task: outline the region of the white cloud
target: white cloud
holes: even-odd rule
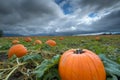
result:
[[[107,5],[102,4],[102,1],[100,4],[93,1],[93,3],[87,0],[84,1],[80,0],[67,0],[60,4],[60,6],[55,3],[54,0],[26,0],[26,3],[25,1],[21,1],[21,6],[19,3],[19,6],[15,5],[12,8],[16,8],[14,10],[7,15],[1,17],[0,22],[0,29],[4,30],[4,32],[9,33],[23,34],[24,35],[47,33],[47,34],[56,32],[60,33],[65,32],[86,32],[103,30],[107,30],[104,28],[105,23],[107,23],[106,27],[107,26],[108,27],[113,24],[112,23],[109,19],[112,19],[110,18],[106,19],[105,17],[110,15],[114,13],[112,12],[116,12],[120,10],[120,5],[118,4],[120,2],[119,0],[118,3],[112,3],[111,2]],[[60,7],[67,3],[69,1],[70,5],[71,3],[73,13],[65,15]],[[88,16],[91,12],[96,14],[96,16],[94,17],[90,17]],[[96,5],[97,3],[98,5],[98,6]],[[87,3],[89,2],[90,4]],[[16,10],[19,9],[21,10]],[[118,19],[113,19],[116,20]],[[116,1],[118,0],[114,0]],[[15,4],[15,2],[13,3]],[[83,5],[84,3],[84,7]],[[11,8],[9,9],[11,10]],[[22,6],[24,7],[21,7]],[[1,16],[1,13],[0,15]],[[105,20],[107,21],[104,21]]]
[[[60,7],[52,0],[21,0],[20,3],[18,0],[18,2],[14,0],[8,1],[10,0],[2,0],[2,2],[0,4],[5,3],[7,4],[5,5],[0,5],[1,6],[0,9],[0,17],[1,15],[0,22],[0,29],[1,29],[6,33],[11,33],[27,35],[31,34],[35,34],[40,33],[49,32],[50,27],[49,26],[49,22],[51,25],[51,21],[54,21],[54,19],[59,18],[65,17],[64,16],[64,14]],[[3,14],[3,12],[6,12],[6,14]],[[5,9],[5,10],[2,9],[6,8]],[[11,7],[6,7],[9,6]],[[17,3],[19,2],[19,4]]]
[[[76,29],[77,28],[72,26],[68,28],[58,28],[54,31],[57,32],[66,32],[75,31]]]

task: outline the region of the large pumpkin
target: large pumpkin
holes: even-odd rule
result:
[[[60,59],[59,66],[59,72],[61,79],[62,80],[106,80],[106,74],[104,66],[102,62],[98,56],[94,53],[93,52],[86,49],[81,50],[71,49],[67,51],[63,53],[63,54]]]
[[[15,55],[19,58],[22,57],[27,54],[27,50],[25,46],[24,48],[24,45],[20,44],[15,44],[17,45],[14,45],[9,49],[8,54],[8,58],[10,58],[14,55]]]

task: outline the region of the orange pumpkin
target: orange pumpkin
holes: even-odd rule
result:
[[[71,49],[67,51],[63,53],[63,54],[60,59],[59,66],[59,72],[61,79],[62,80],[106,80],[106,74],[104,66],[102,62],[98,56],[94,53],[93,52],[86,49],[81,50]]]
[[[94,38],[98,41],[100,40],[100,37],[99,38],[98,36]]]
[[[19,38],[17,37],[14,39],[19,40]]]
[[[56,46],[56,42],[53,40],[47,40],[45,43],[48,45],[54,47],[52,46]]]
[[[18,44],[19,42],[19,40],[14,40],[13,39],[12,44]]]
[[[20,44],[15,44],[17,45],[14,45],[9,49],[8,54],[8,58],[11,58],[14,54],[19,58],[27,54],[27,50],[25,46],[24,48],[24,45]]]
[[[64,40],[64,37],[60,37],[59,40]]]
[[[37,44],[42,44],[42,41],[40,40],[35,40],[34,45]]]
[[[33,40],[29,37],[25,37],[25,41],[27,42],[31,42]]]

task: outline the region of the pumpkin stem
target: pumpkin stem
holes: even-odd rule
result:
[[[20,58],[16,58],[17,64],[20,64],[19,59]]]
[[[76,49],[75,53],[77,54],[81,54],[85,52],[81,49]]]

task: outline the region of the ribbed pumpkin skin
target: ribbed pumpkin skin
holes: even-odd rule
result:
[[[23,46],[25,45],[19,44],[15,44],[17,45],[14,45],[9,49],[8,54],[8,58],[11,58],[14,54],[19,58],[27,54],[27,49]]]
[[[70,49],[72,50],[69,50],[65,52],[64,53],[61,57],[60,59],[59,66],[59,72],[61,79],[62,80],[106,80],[106,74],[103,63],[102,62],[98,56],[92,52],[88,50],[84,49],[82,50],[86,52],[83,53],[81,54],[77,54],[73,53],[77,50],[73,49]]]

